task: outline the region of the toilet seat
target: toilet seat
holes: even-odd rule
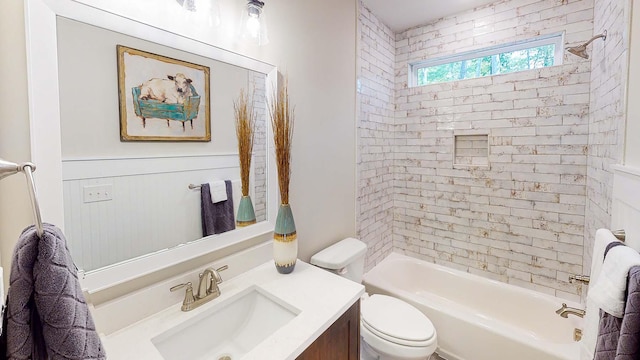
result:
[[[375,294],[361,304],[361,320],[362,326],[376,336],[387,341],[400,345],[414,347],[429,347],[435,340],[435,330],[430,320],[422,313],[417,309],[404,301],[388,296]]]

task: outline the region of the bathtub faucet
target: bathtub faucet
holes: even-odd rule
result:
[[[569,314],[572,314],[582,318],[586,314],[585,310],[569,307],[565,304],[567,303],[562,303],[562,307],[555,312],[564,318],[567,318]]]

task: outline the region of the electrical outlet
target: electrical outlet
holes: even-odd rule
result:
[[[83,199],[84,203],[87,203],[112,200],[113,196],[112,184],[102,184],[100,185],[87,185],[83,187]]]

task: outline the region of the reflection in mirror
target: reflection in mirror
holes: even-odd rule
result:
[[[234,216],[237,212],[241,191],[233,108],[233,101],[242,88],[253,94],[256,113],[256,131],[250,185],[257,221],[266,221],[266,162],[266,103],[265,74],[62,17],[57,17],[58,56],[62,145],[65,231],[74,260],[79,268],[87,272],[203,238],[199,189],[190,189],[189,184],[201,184],[216,180],[231,180],[233,189]],[[117,44],[158,55],[210,67],[211,142],[120,142],[118,95]],[[179,123],[157,119],[147,119],[159,122],[180,132],[185,131]]]

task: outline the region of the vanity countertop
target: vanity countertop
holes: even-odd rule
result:
[[[213,306],[253,286],[257,286],[301,311],[298,315],[263,341],[241,359],[272,360],[294,359],[299,355],[321,334],[361,297],[364,292],[363,286],[298,260],[294,272],[287,275],[278,274],[271,260],[234,278],[220,284],[221,296],[189,312],[181,312],[179,303],[158,313],[102,338],[109,359],[164,359],[150,340],[155,337],[187,320],[200,316]],[[210,339],[213,344],[216,339]]]

